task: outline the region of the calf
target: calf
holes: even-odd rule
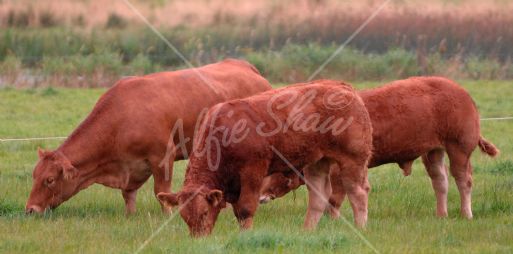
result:
[[[33,172],[33,187],[26,205],[26,213],[42,212],[46,209],[56,207],[93,183],[98,183],[113,188],[121,189],[126,206],[127,213],[135,213],[135,202],[137,190],[152,174],[154,178],[154,193],[170,192],[173,161],[186,158],[192,142],[187,142],[193,135],[198,116],[204,111],[217,103],[237,98],[241,98],[271,89],[269,84],[252,65],[243,61],[231,59],[194,69],[157,73],[139,77],[126,78],[120,81],[101,97],[90,114],[56,151],[39,151],[39,160]],[[164,213],[171,211],[163,206]]]
[[[183,189],[177,194],[162,193],[158,195],[162,202],[172,205],[181,205],[180,214],[187,224],[193,236],[209,235],[220,210],[226,202],[232,204],[234,213],[243,230],[252,227],[252,220],[259,203],[260,189],[264,177],[275,172],[291,172],[295,168],[304,169],[309,191],[309,204],[304,226],[308,228],[315,228],[327,204],[331,189],[329,174],[329,164],[338,164],[341,169],[340,179],[352,205],[357,226],[364,226],[367,219],[367,199],[369,188],[367,180],[367,163],[371,153],[372,131],[368,114],[363,103],[350,86],[336,81],[323,80],[305,84],[301,84],[271,91],[244,99],[222,103],[210,109],[202,125],[202,135],[195,137],[194,152],[188,164]]]
[[[450,171],[456,182],[461,198],[461,214],[467,218],[472,218],[471,203],[472,171],[470,163],[470,157],[477,145],[485,153],[491,156],[496,156],[499,152],[496,147],[481,136],[479,115],[475,104],[470,96],[462,87],[450,80],[438,77],[415,77],[404,80],[396,81],[378,88],[364,90],[359,93],[369,112],[373,127],[373,154],[369,163],[370,168],[389,163],[398,163],[403,170],[404,175],[409,175],[411,171],[411,165],[416,158],[421,157],[432,182],[437,201],[437,215],[441,217],[447,216],[447,197],[448,185],[447,170],[444,164],[444,151],[448,154],[450,162]],[[297,175],[293,174],[285,175],[277,173],[265,179],[262,189],[261,203],[281,196],[303,184]],[[339,217],[339,208],[345,196],[344,190],[336,181],[339,170],[336,166],[331,168],[331,174],[333,181],[333,193],[330,199],[331,206],[328,211],[333,217]]]

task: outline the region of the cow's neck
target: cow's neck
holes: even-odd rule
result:
[[[78,169],[82,176],[90,175],[99,165],[106,163],[105,159],[110,157],[108,152],[110,147],[114,145],[107,142],[107,135],[109,135],[108,131],[102,130],[88,123],[87,118],[86,121],[79,126],[58,149],[68,158],[73,166]]]
[[[109,165],[108,157],[112,159],[108,152],[108,147],[112,145],[103,143],[100,135],[87,140],[80,138],[73,138],[62,145],[60,149],[68,158],[71,161],[72,165],[78,169],[80,178],[79,190],[84,189],[95,183],[101,184],[109,187],[122,189],[127,182],[126,172],[118,170],[110,170],[112,168],[104,165]]]
[[[208,167],[207,162],[203,160],[199,160],[196,158],[192,158],[187,168],[184,184],[184,187],[202,186],[208,189],[222,189],[221,183],[218,178],[217,174],[219,170],[209,170]]]
[[[104,145],[98,137],[93,137],[85,138],[75,138],[71,137],[58,149],[69,159],[73,166],[80,170],[87,168],[92,164],[97,164],[101,154],[104,149]]]

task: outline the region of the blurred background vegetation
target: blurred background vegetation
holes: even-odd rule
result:
[[[132,4],[174,45],[196,66],[217,61],[227,57],[243,58],[256,65],[271,82],[290,83],[304,81],[362,24],[383,1],[305,0],[190,0],[186,1],[160,0],[131,0]],[[120,77],[183,68],[184,64],[122,1],[90,0],[37,1],[27,0],[0,0],[0,86],[32,87],[45,86],[93,87],[110,86]],[[416,75],[441,75],[457,79],[513,79],[513,73],[513,5],[512,1],[436,0],[431,1],[409,0],[392,0],[385,8],[318,76],[350,80],[390,80]]]

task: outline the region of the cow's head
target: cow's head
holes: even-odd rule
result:
[[[41,213],[48,209],[52,209],[58,206],[65,201],[78,192],[79,185],[78,176],[79,172],[62,152],[58,151],[45,151],[38,149],[39,160],[33,172],[33,187],[26,205],[26,213]]]
[[[195,190],[187,191],[182,191],[174,194],[170,193],[159,193],[158,196],[160,202],[166,206],[180,206],[180,214],[189,227],[190,233],[193,237],[197,237],[206,236],[210,234],[216,222],[220,210],[226,206],[226,202],[224,200],[222,192],[219,190],[206,190],[204,189],[199,192]]]
[[[260,192],[260,203],[266,203],[276,198],[282,197],[289,192],[296,189],[304,183],[302,179],[294,172],[288,173],[277,172],[270,175],[264,178]]]

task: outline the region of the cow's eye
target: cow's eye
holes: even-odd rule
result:
[[[45,184],[48,186],[54,185],[53,184],[55,181],[54,177],[49,177],[45,180]]]

